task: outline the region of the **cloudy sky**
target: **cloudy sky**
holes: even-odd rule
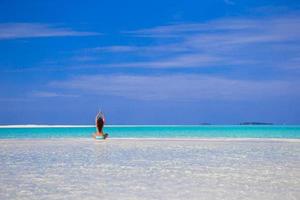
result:
[[[234,124],[247,121],[272,122],[282,124],[300,124],[300,2],[293,0],[247,0],[215,0],[199,1],[195,0],[133,1],[84,1],[80,3],[72,1],[25,1],[1,0],[0,8],[0,124],[92,124],[95,115],[100,108],[106,113],[108,124],[197,124],[201,123]]]

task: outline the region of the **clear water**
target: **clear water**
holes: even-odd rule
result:
[[[110,138],[285,138],[300,139],[300,126],[261,126],[263,125],[255,126],[222,126],[218,125],[200,126],[152,126],[106,126],[104,131],[110,134]],[[0,139],[37,138],[90,138],[91,134],[95,132],[95,127],[34,127],[14,128],[10,127],[6,128],[1,127],[0,130]]]
[[[22,140],[16,139],[0,140],[0,200],[40,200],[65,199],[80,200],[84,199],[95,200],[103,199],[110,200],[151,200],[155,199],[166,200],[197,200],[201,199],[210,200],[262,200],[299,200],[300,194],[300,142],[296,140],[268,140],[264,139],[254,140],[225,140],[221,139],[195,140],[128,140],[116,139],[107,141],[79,138],[75,139],[46,139]]]

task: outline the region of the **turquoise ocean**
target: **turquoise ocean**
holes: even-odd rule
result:
[[[167,125],[163,126],[148,125],[138,126],[109,125],[104,127],[104,132],[108,133],[110,138],[279,138],[300,139],[300,125],[287,126],[285,125],[243,125],[208,125],[190,126],[186,125],[170,126]],[[8,127],[2,126],[0,129],[0,139],[17,139],[62,138],[90,138],[95,131],[95,127],[89,126],[67,126],[61,127],[57,126],[35,127]]]

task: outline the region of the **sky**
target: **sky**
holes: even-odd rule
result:
[[[93,124],[95,116],[100,109],[105,113],[108,124],[199,124],[203,123],[222,124],[238,124],[242,122],[266,122],[280,124],[300,124],[300,1],[290,0],[212,0],[201,1],[185,0],[144,1],[138,0],[114,1],[73,1],[61,0],[41,1],[31,0],[27,1],[1,0],[0,5],[0,124]]]

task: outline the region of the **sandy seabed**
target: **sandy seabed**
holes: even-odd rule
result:
[[[207,139],[193,140],[150,139],[109,139],[105,141],[98,141],[90,139],[47,139],[23,140],[9,139],[0,141],[0,199],[32,199],[70,199],[74,200],[81,199],[111,199],[115,200],[124,199],[132,200],[137,199],[186,199],[190,200],[197,199],[226,199],[230,200],[241,199],[279,199],[300,199],[300,140],[270,140],[266,139],[246,140]]]

